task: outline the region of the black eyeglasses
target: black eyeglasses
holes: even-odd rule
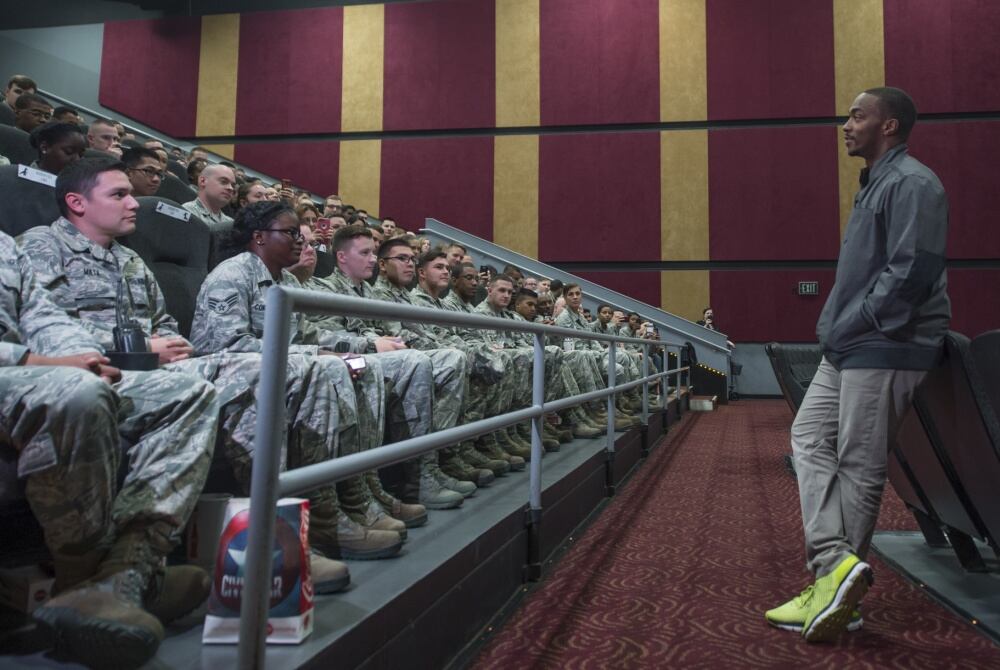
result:
[[[270,232],[277,232],[281,233],[286,234],[294,241],[298,241],[303,239],[303,234],[299,229],[295,228],[289,229],[290,228],[281,229],[283,228],[273,229],[269,228],[263,230]]]
[[[163,171],[150,166],[142,168],[130,168],[131,170],[143,172],[147,177],[151,179],[158,178],[163,179],[164,175]]]
[[[414,264],[417,258],[413,256],[399,255],[398,256],[384,257],[388,260],[395,260],[405,264]]]

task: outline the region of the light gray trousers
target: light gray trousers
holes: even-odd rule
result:
[[[927,371],[880,369],[849,369],[838,372],[824,357],[811,383],[791,429],[791,441],[799,488],[808,567],[818,578],[828,574],[850,553],[865,559],[877,518],[886,477],[888,445],[892,443],[900,421],[911,404],[914,390]]]

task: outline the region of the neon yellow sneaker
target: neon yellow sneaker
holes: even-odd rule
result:
[[[802,636],[809,642],[832,641],[845,631],[849,623],[853,612],[873,581],[873,576],[870,566],[851,553],[837,565],[832,572],[816,580],[812,594],[809,600],[807,615],[803,623]]]
[[[810,603],[815,589],[814,585],[809,585],[804,591],[779,607],[769,610],[764,614],[768,624],[779,629],[801,633],[808,613]],[[863,619],[859,609],[855,609],[847,626],[847,631],[851,632],[861,629],[863,625]]]

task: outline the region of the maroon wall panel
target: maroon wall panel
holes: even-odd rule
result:
[[[424,226],[424,218],[431,217],[488,240],[493,238],[493,137],[451,137],[441,138],[382,140],[380,207],[379,216],[392,216],[405,229],[414,231]]]
[[[495,122],[495,9],[493,0],[446,0],[437,2],[393,3],[385,5],[384,108],[383,122],[384,130],[483,127],[493,127]]]
[[[541,121],[543,125],[654,122],[659,120],[658,0],[546,0],[540,4],[540,85]]]
[[[634,299],[642,301],[654,307],[659,308],[661,296],[659,272],[626,272],[602,271],[600,272],[577,272],[580,277],[596,283],[606,288],[616,291]]]
[[[710,256],[711,260],[803,260],[836,259],[839,248],[839,198],[835,127],[804,126],[794,127],[729,129],[709,131],[709,170]]]
[[[920,112],[954,112],[995,111],[1000,109],[1000,3],[987,0],[955,0],[948,2],[937,0],[884,0],[885,58],[886,83],[906,90],[913,97]]]
[[[660,260],[660,181],[658,133],[608,133],[604,134],[569,134],[541,135],[539,152],[539,259],[546,261],[604,260],[613,261]]]
[[[339,169],[339,143],[332,141],[315,141],[309,142],[249,143],[237,144],[235,150],[235,160],[240,163],[277,179],[291,179],[294,185],[322,195],[337,192]]]
[[[720,329],[734,342],[803,341],[816,342],[815,328],[820,312],[833,285],[835,272],[831,269],[799,269],[776,271],[711,271],[710,276],[711,303]],[[796,294],[798,281],[819,281],[820,296],[800,296]]]
[[[1000,311],[997,307],[1000,303],[1000,269],[949,269],[948,274],[948,291],[952,304],[952,316],[951,329],[964,334],[971,338],[983,332],[1000,328]]]
[[[240,16],[240,39],[236,119],[236,133],[240,135],[340,132],[341,101],[343,10],[339,7],[301,10],[245,13]]]
[[[945,122],[917,124],[911,137],[910,150],[913,155],[932,169],[942,181],[948,194],[950,211],[948,258],[1000,258],[1000,191],[996,177],[996,167],[1000,151],[1000,122],[992,121]]]
[[[195,132],[200,44],[200,17],[107,22],[104,29],[99,97],[100,104],[172,136],[183,137],[193,136]]]
[[[828,0],[706,0],[708,115],[710,119],[734,119],[827,116],[835,112],[833,29],[832,3]]]

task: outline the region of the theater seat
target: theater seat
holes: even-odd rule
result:
[[[166,173],[157,192],[157,197],[168,199],[177,204],[182,204],[194,200],[197,196],[196,191],[172,174]]]
[[[16,121],[16,115],[13,109],[5,103],[0,102],[0,125],[14,126]]]
[[[770,361],[785,400],[795,415],[803,400],[809,385],[822,359],[822,352],[819,345],[791,345],[772,342],[764,346]]]
[[[317,261],[314,273],[317,277],[324,278],[328,277],[333,274],[333,273],[336,268],[336,263],[335,256],[327,252],[317,252]]]
[[[1000,413],[1000,329],[984,333],[973,339],[970,345],[971,356],[982,383],[985,396],[984,401],[988,401],[994,420]],[[995,446],[999,443],[996,423],[991,421],[988,428],[992,433]]]
[[[170,158],[167,162],[166,170],[184,183],[187,183],[188,177],[186,166],[174,159]]]
[[[25,165],[0,166],[0,230],[14,237],[35,226],[52,224],[60,215],[56,200],[54,186],[39,181],[35,169],[25,169]],[[46,173],[40,176],[45,177]]]
[[[198,217],[180,208],[174,202],[158,197],[137,197],[140,207],[137,214],[136,231],[120,241],[135,251],[152,270],[163,293],[168,312],[178,321],[180,331],[185,337],[189,337],[198,291],[207,274],[213,242],[209,229]]]
[[[12,164],[20,163],[29,165],[37,159],[37,151],[30,145],[30,134],[11,125],[0,124],[0,153],[9,159]],[[0,106],[6,105],[0,102]]]

